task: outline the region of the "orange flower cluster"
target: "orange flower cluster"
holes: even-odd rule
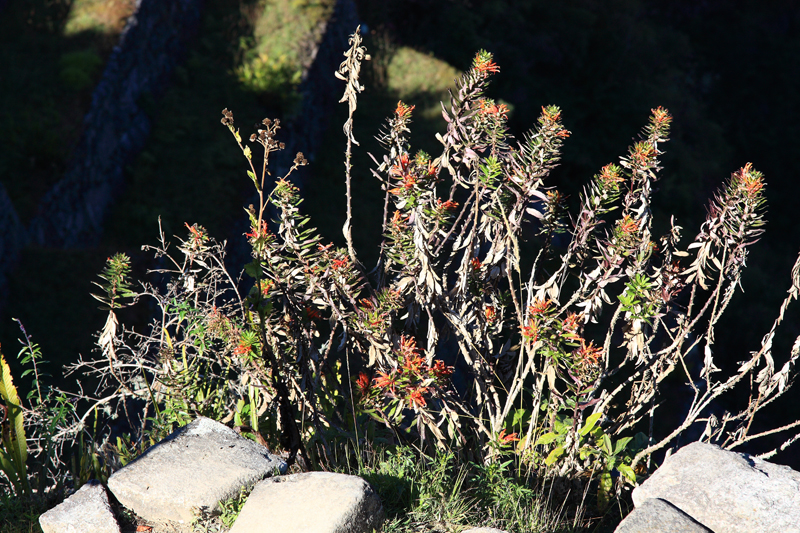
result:
[[[595,347],[591,341],[587,346],[585,339],[579,337],[580,347],[573,352],[573,362],[575,366],[575,371],[578,377],[582,379],[591,378],[594,372],[599,365],[603,354],[603,349],[600,347]]]
[[[494,73],[498,73],[500,69],[498,65],[494,63],[492,54],[484,51],[479,51],[476,55],[473,61],[473,67],[477,72],[481,73],[484,77]]]
[[[387,372],[380,372],[372,381],[375,389],[368,387],[367,378],[360,376],[356,384],[363,398],[371,397],[374,389],[387,396],[404,398],[412,408],[427,407],[426,396],[436,391],[454,371],[453,367],[446,366],[441,360],[437,360],[433,365],[428,365],[419,350],[413,337],[401,336],[399,346],[395,351],[400,363],[397,369]]]
[[[752,167],[752,163],[747,163],[745,166],[734,174],[734,179],[737,186],[737,189],[750,199],[754,199],[761,193],[765,186],[762,174],[756,171],[754,172]]]
[[[269,293],[273,287],[274,283],[270,280],[262,280],[261,283],[261,294],[265,297],[269,295]]]
[[[196,224],[190,225],[185,222],[185,226],[189,229],[190,233],[190,237],[194,246],[200,246],[204,241],[208,239],[203,227]]]
[[[531,320],[527,325],[521,326],[521,332],[524,339],[529,341],[532,343],[537,343],[539,333],[537,324]]]
[[[398,101],[397,107],[395,113],[398,119],[409,118],[415,107],[415,105],[409,106],[401,101]]]
[[[655,109],[651,109],[652,116],[651,117],[651,124],[655,127],[661,129],[670,125],[672,117],[667,110],[660,106]]]
[[[545,130],[553,131],[556,136],[560,138],[566,138],[570,136],[571,132],[565,129],[560,122],[561,118],[561,112],[558,108],[552,107],[546,107],[542,106],[542,114],[539,121],[543,126]]]
[[[405,191],[410,190],[417,182],[417,178],[411,171],[410,159],[407,153],[403,153],[399,158],[398,164],[391,166],[389,173],[390,175],[401,179],[401,186],[390,190],[390,194],[398,195]]]
[[[241,341],[233,350],[234,355],[241,356],[251,353],[252,349],[251,345],[245,342]]]
[[[564,337],[571,339],[580,339],[580,336],[578,335],[578,331],[580,319],[580,315],[574,313],[570,313],[564,320],[562,324],[562,329],[564,333]]]
[[[618,229],[620,233],[624,236],[630,236],[635,234],[639,229],[638,222],[626,214],[618,223]]]
[[[449,200],[442,202],[440,198],[437,198],[437,208],[444,212],[448,212],[456,210],[459,206],[458,202],[453,201]]]
[[[603,189],[616,189],[619,183],[624,182],[624,178],[621,174],[621,170],[616,164],[609,164],[602,167],[598,180],[600,183]]]
[[[535,318],[545,315],[549,310],[552,300],[550,299],[536,299],[532,305],[528,306],[528,310],[529,314]]]
[[[643,168],[651,165],[656,155],[656,150],[652,143],[641,141],[634,144],[629,154],[631,162],[636,166]]]
[[[502,429],[498,435],[498,441],[502,444],[509,444],[520,440],[517,433],[506,434],[506,430]]]
[[[497,105],[493,100],[487,99],[481,99],[478,101],[479,107],[479,113],[483,115],[489,115],[503,120],[507,120],[507,115],[509,111],[508,106],[504,104]]]
[[[251,231],[246,233],[245,235],[247,238],[252,240],[270,236],[271,235],[268,229],[267,221],[261,220],[261,227],[258,229],[251,227]]]
[[[334,259],[331,264],[331,265],[334,270],[338,270],[343,269],[347,267],[349,263],[349,258],[347,257],[342,257],[344,258]]]

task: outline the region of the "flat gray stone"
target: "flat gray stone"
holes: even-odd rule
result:
[[[370,485],[360,477],[328,472],[310,472],[267,479],[256,485],[229,533],[372,533],[373,528],[379,530],[383,520],[382,506],[379,498]]]
[[[716,446],[703,443],[694,443],[686,446],[673,455],[647,480],[632,493],[634,503],[637,508],[647,499],[660,498],[667,501],[713,531],[731,533],[773,533],[800,532],[800,472],[747,455],[723,450]]]
[[[77,491],[57,506],[39,516],[39,522],[43,533],[120,533],[119,526],[110,507],[108,497],[104,488],[98,481],[92,480],[85,484]]]
[[[241,436],[226,426],[208,418],[200,417],[149,449],[141,456],[109,477],[108,487],[120,503],[145,519],[151,521],[168,521],[189,524],[201,509],[212,513],[219,509],[219,501],[239,495],[242,486],[251,486],[266,476],[286,472],[287,465],[282,459],[269,453],[265,447]]]
[[[713,532],[673,505],[663,499],[653,498],[645,501],[634,509],[615,529],[615,533],[713,533]]]

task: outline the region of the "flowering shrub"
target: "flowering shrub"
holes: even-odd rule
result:
[[[579,195],[578,212],[568,217],[565,197],[546,182],[569,135],[557,106],[544,107],[535,128],[518,141],[507,132],[508,107],[484,96],[491,77],[500,71],[491,54],[481,50],[441,108],[448,130],[436,136],[443,148],[437,156],[411,150],[408,137],[415,107],[399,101],[379,137],[386,152],[372,171],[385,195],[379,263],[370,272],[359,260],[351,239],[350,166],[361,63],[369,58],[356,31],[337,76],[348,83],[342,101],[347,103],[346,142],[347,219],[343,229],[347,248],[325,244],[301,209],[302,200],[289,175],[308,162],[300,152],[286,176],[273,178],[268,167],[271,154],[285,147],[278,139],[280,123],[265,118],[246,144],[227,109],[222,119],[244,155],[260,202],[247,208],[252,261],[244,268],[251,285],[242,284],[225,268],[224,249],[201,226],[191,225],[173,256],[164,235],[154,251],[162,260],[161,281],[134,294],[123,280],[127,271],[118,256],[105,275],[110,317],[101,340],[105,358],[77,364],[101,376],[103,396],[92,400],[123,410],[129,397],[141,398],[163,431],[201,414],[232,423],[244,434],[287,450],[290,464],[299,454],[308,466],[333,458],[335,441],[380,438],[450,449],[488,464],[509,453],[536,474],[571,478],[597,476],[601,507],[623,482],[635,483],[647,470],[650,456],[693,428],[706,426],[699,438],[733,448],[765,434],[748,434],[755,415],[792,386],[800,339],[777,371],[771,343],[787,305],[800,294],[800,259],[793,270],[789,294],[763,344],[735,369],[714,363],[714,329],[740,282],[749,248],[763,231],[764,177],[749,164],[733,174],[709,205],[707,219],[687,247],[681,244],[682,228],[672,221],[667,235],[654,236],[651,197],[672,118],[664,108],[655,108],[639,139],[618,162],[603,166]],[[114,310],[122,296],[152,297],[161,315],[147,334],[116,330]],[[666,431],[654,429],[665,378],[674,372],[691,392],[682,422]],[[714,415],[714,400],[738,386],[750,386],[752,399],[740,411]],[[459,386],[453,384],[454,366],[465,370]]]

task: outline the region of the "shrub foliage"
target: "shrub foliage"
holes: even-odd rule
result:
[[[704,440],[731,449],[771,432],[750,433],[754,417],[792,386],[800,338],[788,355],[772,354],[773,339],[787,306],[800,292],[800,258],[792,271],[789,293],[762,345],[739,363],[720,362],[713,349],[717,324],[739,285],[749,250],[764,230],[764,177],[749,164],[732,174],[712,200],[699,232],[687,242],[673,219],[666,235],[654,236],[651,200],[672,118],[666,109],[654,109],[638,140],[619,161],[602,167],[583,189],[573,214],[549,177],[569,136],[557,106],[543,107],[536,126],[520,140],[507,131],[508,107],[486,96],[487,86],[500,69],[489,52],[480,51],[441,107],[448,129],[437,136],[442,153],[413,152],[409,140],[414,106],[399,102],[378,136],[385,150],[371,171],[385,194],[379,260],[371,270],[361,262],[351,240],[350,165],[362,62],[369,59],[356,30],[337,76],[345,81],[347,216],[343,230],[346,248],[325,243],[302,208],[302,198],[290,175],[308,160],[299,152],[286,176],[272,176],[269,158],[282,148],[279,120],[264,119],[246,141],[225,109],[222,120],[244,156],[259,201],[246,208],[251,261],[240,275],[229,271],[224,246],[195,223],[173,249],[164,234],[152,249],[161,266],[137,290],[128,282],[129,260],[116,255],[102,276],[109,318],[99,340],[102,357],[75,363],[73,370],[96,376],[101,384],[80,396],[113,416],[126,414],[139,428],[104,449],[123,463],[174,428],[201,414],[233,425],[247,436],[287,451],[290,463],[300,456],[308,469],[333,463],[341,446],[392,443],[413,444],[423,451],[446,450],[485,466],[512,457],[523,471],[545,478],[596,478],[600,508],[625,484],[634,484],[647,474],[652,454],[676,444],[678,438]],[[141,298],[152,301],[155,319],[146,333],[120,328],[115,310]],[[672,381],[682,393],[682,420],[666,431],[655,423]],[[736,390],[746,404],[722,413],[715,400]],[[790,434],[780,450],[799,438]]]

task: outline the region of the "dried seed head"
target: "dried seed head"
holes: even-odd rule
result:
[[[233,125],[233,117],[232,112],[231,112],[226,108],[222,111],[223,117],[221,120],[222,125],[231,126]]]
[[[249,139],[251,143],[255,141],[257,137],[256,134],[252,134]]]

